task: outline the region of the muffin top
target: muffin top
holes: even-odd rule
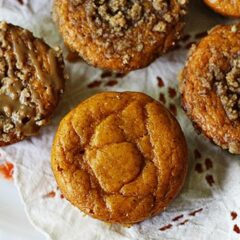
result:
[[[84,212],[94,217],[107,222],[127,224],[141,221],[162,211],[176,195],[182,187],[186,173],[187,165],[187,149],[185,139],[179,125],[175,119],[162,105],[151,98],[141,93],[119,93],[109,92],[95,95],[81,103],[63,119],[56,134],[52,150],[52,168],[58,184],[65,197]]]
[[[123,72],[142,67],[148,64],[161,53],[166,52],[174,43],[176,39],[180,37],[180,32],[183,26],[182,18],[186,11],[187,0],[172,0],[168,1],[164,0],[146,0],[142,1],[136,0],[102,0],[98,1],[94,0],[55,0],[54,15],[64,39],[66,43],[74,50],[78,51],[87,62],[100,67]]]
[[[26,137],[37,133],[41,126],[46,124],[53,110],[57,104],[60,95],[63,91],[64,85],[63,62],[61,52],[52,49],[41,40],[34,37],[29,31],[13,25],[2,22],[0,24],[0,146],[7,145],[21,140]]]
[[[211,31],[208,36],[201,40],[199,44],[192,49],[186,66],[181,75],[182,83],[181,87],[183,95],[183,105],[186,111],[198,128],[217,144],[233,153],[240,153],[240,25],[232,25],[230,26],[218,26]]]
[[[206,4],[210,7],[215,11],[223,15],[233,17],[240,17],[240,0],[204,0]]]

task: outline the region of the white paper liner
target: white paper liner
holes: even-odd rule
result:
[[[145,69],[133,72],[121,79],[115,77],[101,78],[102,71],[89,66],[83,62],[73,63],[67,62],[67,70],[70,76],[65,94],[56,112],[51,124],[43,129],[37,137],[33,137],[14,145],[0,149],[1,158],[14,162],[15,166],[14,177],[29,217],[33,224],[40,230],[52,239],[65,240],[79,239],[90,240],[147,240],[172,239],[177,240],[208,239],[229,240],[239,239],[238,228],[240,220],[234,215],[240,213],[240,162],[239,157],[233,156],[213,145],[203,137],[196,134],[191,123],[180,108],[180,99],[179,94],[173,98],[169,96],[168,87],[177,89],[177,76],[179,71],[183,66],[186,59],[187,49],[183,46],[181,49],[173,51],[155,61],[152,65]],[[82,100],[98,92],[105,91],[127,91],[141,91],[157,99],[164,97],[166,101],[165,105],[173,110],[177,109],[177,117],[183,129],[189,145],[189,159],[190,164],[188,177],[182,193],[178,197],[165,212],[153,218],[128,228],[104,223],[84,215],[63,198],[56,185],[50,166],[50,152],[52,141],[57,125],[62,117]],[[16,0],[0,0],[0,20],[4,20],[29,29],[37,36],[42,38],[52,46],[58,45],[63,47],[62,41],[51,18],[51,9],[52,1],[46,0],[28,0],[22,5]],[[218,23],[227,22],[224,18],[213,13],[204,6],[201,0],[191,1],[190,13],[187,19],[187,25],[186,32],[192,36],[209,29]],[[165,86],[159,88],[157,78],[163,79]],[[196,41],[193,36],[187,42]],[[182,46],[190,45],[185,42],[181,42]],[[63,54],[67,55],[66,48]]]

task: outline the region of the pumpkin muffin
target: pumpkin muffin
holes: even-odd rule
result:
[[[132,224],[153,216],[164,210],[179,192],[183,185],[187,169],[187,148],[184,136],[177,121],[161,104],[142,93],[124,92],[126,93],[106,92],[96,95],[84,101],[67,115],[61,122],[55,137],[52,149],[52,157],[51,162],[53,171],[60,190],[69,201],[85,213],[93,217],[109,223]]]
[[[53,50],[41,40],[34,37],[29,31],[5,22],[0,22],[0,146],[8,145],[19,141],[29,136],[35,135],[42,126],[46,125],[50,117],[58,102],[64,86],[64,74],[63,72],[64,66],[60,50]]]
[[[191,49],[190,55],[187,63],[181,75],[181,81],[182,103],[187,115],[191,118],[198,130],[202,131],[205,135],[218,145],[224,149],[228,149],[231,153],[240,154],[240,25],[231,25],[229,26],[218,26],[211,31],[208,36],[201,40],[196,46]]]
[[[151,1],[147,0],[142,1],[138,0],[134,1],[120,0],[55,0],[53,12],[53,17],[58,26],[60,31],[67,46],[74,51],[78,52],[85,61],[97,67],[119,72],[127,72],[147,66],[159,56],[171,48],[180,37],[184,25],[183,21],[183,17],[186,13],[187,0],[155,0]]]
[[[220,14],[225,16],[236,17],[240,17],[240,0],[204,0],[205,3],[216,12]]]

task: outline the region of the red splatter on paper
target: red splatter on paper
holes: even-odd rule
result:
[[[198,209],[194,211],[189,213],[189,216],[197,216],[195,215],[203,211],[203,208],[199,208],[201,209]]]
[[[124,73],[116,73],[115,76],[117,78],[122,78],[126,76],[128,74]]]
[[[108,81],[105,85],[106,86],[112,87],[118,84],[118,81],[116,80],[112,80]]]
[[[100,86],[102,82],[98,80],[95,80],[95,81],[87,85],[88,88],[95,88]]]
[[[180,216],[177,216],[171,220],[174,221],[174,222],[179,220],[183,218],[185,216],[183,215],[178,215]]]
[[[56,195],[55,191],[52,191],[43,196],[45,198],[54,198]]]
[[[194,155],[195,159],[200,159],[201,158],[201,154],[196,148],[194,151]]]
[[[210,187],[211,186],[212,187],[213,186],[215,182],[213,176],[211,175],[207,175],[206,178],[206,180]]]
[[[240,229],[238,225],[236,223],[233,228],[233,231],[237,233],[238,234],[240,234]]]
[[[12,180],[13,178],[14,165],[12,163],[5,161],[7,162],[5,162],[1,164],[0,165],[0,175],[4,177],[7,180]]]
[[[104,71],[103,73],[102,71],[101,78],[107,78],[112,76],[114,74],[112,72],[108,71]]]
[[[63,194],[61,194],[60,197],[62,199],[64,199],[65,198]]]
[[[166,102],[165,95],[162,93],[160,93],[159,100],[161,103],[165,104]]]
[[[171,111],[174,116],[177,116],[177,109],[175,105],[174,104],[170,104],[169,107],[170,112]]]
[[[22,0],[18,0],[16,1],[22,5],[24,4],[24,1]]]
[[[232,211],[231,214],[232,220],[235,220],[237,217],[238,216],[236,212]]]
[[[205,165],[207,170],[211,169],[212,167],[213,169],[213,163],[211,159],[207,158],[205,160]]]
[[[161,77],[158,76],[157,79],[158,83],[158,87],[162,88],[162,86],[163,88],[165,84],[164,83],[164,82]]]
[[[184,225],[188,222],[190,221],[187,219],[182,222],[177,225]]]
[[[171,228],[172,228],[173,225],[171,224],[167,224],[169,225],[164,226],[158,230],[162,231],[165,231]]]
[[[201,164],[199,163],[198,162],[195,166],[195,171],[200,174],[201,173],[203,172],[203,169]]]
[[[172,98],[176,97],[177,93],[175,89],[170,87],[169,86],[168,91],[169,97]]]

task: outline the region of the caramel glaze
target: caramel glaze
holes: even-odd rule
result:
[[[12,133],[19,137],[22,136],[30,136],[36,134],[41,126],[46,123],[49,112],[50,105],[56,105],[55,101],[63,91],[64,85],[63,68],[63,64],[60,53],[52,49],[41,40],[34,38],[30,32],[2,21],[0,24],[0,135],[0,141],[8,141],[7,134]]]

